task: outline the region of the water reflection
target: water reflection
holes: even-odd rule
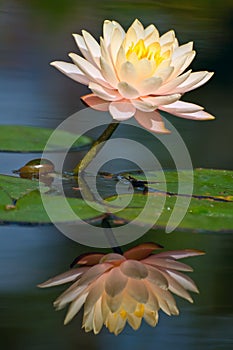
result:
[[[42,291],[36,288],[36,284],[41,281],[47,276],[51,276],[58,271],[63,271],[66,266],[68,267],[74,257],[90,249],[78,245],[72,242],[50,227],[19,227],[12,226],[4,229],[0,237],[1,274],[0,278],[1,314],[2,343],[5,348],[24,349],[42,348],[47,349],[73,349],[80,344],[87,346],[91,349],[101,349],[108,346],[114,349],[121,348],[140,349],[144,347],[148,350],[155,342],[166,349],[180,349],[184,350],[197,348],[204,349],[212,348],[230,350],[232,338],[230,330],[231,312],[231,293],[229,283],[231,276],[231,262],[232,242],[231,235],[211,235],[178,233],[167,235],[158,231],[149,233],[142,239],[146,242],[155,238],[168,249],[174,249],[191,247],[205,250],[207,254],[199,259],[187,259],[194,269],[192,277],[198,284],[201,294],[194,297],[195,304],[189,306],[188,302],[176,299],[181,313],[179,317],[170,317],[160,313],[160,324],[154,329],[144,324],[136,333],[127,326],[122,335],[116,338],[104,330],[95,338],[90,334],[85,334],[81,328],[81,314],[69,326],[63,327],[64,312],[55,313],[51,302],[65,289],[59,287]],[[14,337],[10,336],[14,329]]]

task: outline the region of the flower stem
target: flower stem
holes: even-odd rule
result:
[[[118,126],[120,124],[117,122],[115,122],[108,125],[108,126],[100,136],[94,143],[91,148],[81,161],[76,166],[73,171],[74,175],[76,175],[79,173],[84,171],[87,166],[88,166],[98,153],[104,145],[104,141],[108,140],[111,136]]]

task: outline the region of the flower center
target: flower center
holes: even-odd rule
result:
[[[145,58],[156,63],[156,67],[157,66],[164,60],[170,57],[171,52],[168,50],[162,54],[161,53],[161,47],[159,43],[155,42],[147,46],[145,44],[144,40],[140,39],[135,45],[132,41],[132,43],[129,48],[126,54],[126,58],[130,61],[130,57],[134,52],[137,56],[138,60],[144,59]]]

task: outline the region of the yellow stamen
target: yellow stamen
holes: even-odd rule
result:
[[[121,316],[123,320],[125,320],[127,316],[127,313],[123,308],[120,312],[120,316]]]
[[[134,315],[138,317],[143,317],[145,308],[144,304],[138,304],[136,310],[134,311]]]
[[[149,45],[150,46],[145,46],[145,44],[144,40],[140,39],[135,45],[132,41],[132,43],[128,49],[126,53],[126,57],[130,62],[130,57],[133,53],[137,55],[138,60],[145,59],[145,58],[156,63],[156,67],[157,66],[164,60],[170,57],[172,51],[168,50],[165,53],[161,54],[161,47],[159,43],[155,42]]]

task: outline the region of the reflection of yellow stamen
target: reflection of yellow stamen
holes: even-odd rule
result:
[[[127,316],[127,313],[123,308],[120,312],[120,316],[121,316],[123,320],[125,320]]]
[[[145,310],[144,304],[138,304],[136,310],[134,311],[134,315],[138,317],[143,317],[144,313],[144,308]]]
[[[164,60],[169,58],[171,54],[171,50],[167,50],[165,53],[161,54],[161,47],[159,43],[155,42],[149,45],[150,46],[145,46],[145,44],[144,40],[140,39],[135,45],[132,41],[132,43],[128,49],[126,53],[126,57],[129,61],[131,56],[134,52],[137,56],[138,60],[145,59],[145,58],[149,60],[149,61],[153,61],[155,62],[157,66]]]

